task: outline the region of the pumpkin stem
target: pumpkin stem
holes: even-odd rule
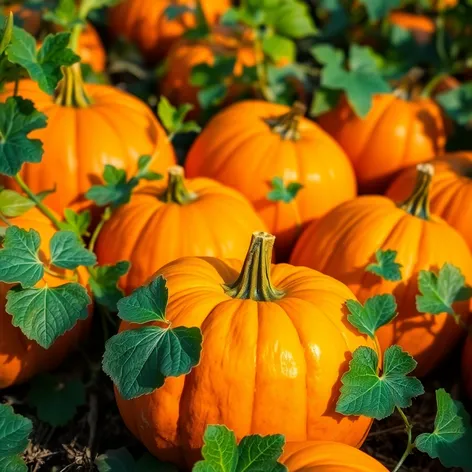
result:
[[[412,67],[404,77],[400,79],[395,88],[393,92],[394,95],[404,100],[408,100],[412,97],[414,89],[418,82],[423,76],[424,72],[421,68],[417,67]]]
[[[270,277],[271,262],[275,236],[264,232],[255,232],[252,236],[251,243],[240,274],[238,278],[233,284],[224,286],[226,293],[233,298],[244,299],[250,299],[256,301],[263,301],[268,302],[280,299],[285,295],[284,292],[273,286]]]
[[[189,192],[185,186],[184,179],[184,169],[180,166],[173,166],[168,169],[168,184],[167,188],[162,196],[161,200],[168,203],[175,203],[180,205],[184,205],[196,200],[197,196],[194,192]]]
[[[86,108],[92,103],[92,101],[85,91],[84,83],[80,67],[78,63],[68,67],[63,67],[62,69],[64,76],[57,88],[55,102],[58,105],[67,107]]]
[[[429,220],[430,216],[429,201],[429,192],[434,172],[434,167],[430,164],[418,164],[416,167],[418,172],[417,175],[417,179],[415,187],[409,198],[408,198],[398,206],[412,215],[425,220]]]
[[[289,112],[277,117],[268,118],[264,120],[269,127],[271,128],[272,132],[279,134],[282,139],[296,141],[300,139],[299,124],[306,111],[306,107],[303,103],[296,101]]]

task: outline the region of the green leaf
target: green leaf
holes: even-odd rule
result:
[[[195,16],[195,20],[196,26],[193,28],[186,31],[183,36],[188,39],[201,39],[207,37],[211,32],[210,26],[207,21],[200,1],[197,1],[195,9],[193,11]]]
[[[123,298],[123,292],[117,287],[119,279],[129,271],[130,265],[129,261],[121,261],[114,265],[106,265],[94,267],[90,269],[90,275],[89,284],[95,299],[100,305],[104,306],[113,312],[117,312],[117,304],[120,299]]]
[[[22,457],[15,455],[14,456],[0,457],[0,470],[4,472],[28,472],[28,468],[25,462]]]
[[[199,103],[203,109],[208,109],[214,106],[221,104],[224,99],[227,95],[228,89],[226,85],[222,83],[218,84],[212,85],[198,91],[197,96]]]
[[[52,35],[47,35],[39,51],[36,50],[36,39],[24,30],[16,27],[13,29],[13,35],[12,40],[6,51],[9,61],[25,68],[32,80],[38,83],[39,87],[46,93],[52,95],[63,76],[61,69],[64,66],[70,66],[80,60],[80,57],[75,54],[68,46],[70,38],[70,33],[59,33]]]
[[[168,298],[168,290],[166,286],[166,281],[164,277],[159,276],[146,285],[135,290],[131,295],[120,300],[117,305],[119,311],[118,315],[122,320],[134,323],[144,324],[153,321],[166,321],[165,314]]]
[[[178,327],[174,329],[168,328],[164,329],[157,326],[150,326],[132,330],[124,331],[114,336],[107,341],[103,361],[103,371],[110,376],[122,396],[126,399],[131,399],[150,393],[164,384],[165,378],[170,376],[175,377],[189,373],[193,367],[197,365],[200,358],[202,339],[202,335],[199,328]]]
[[[11,41],[13,31],[14,17],[12,11],[5,20],[4,25],[0,33],[0,56],[4,53]]]
[[[421,295],[416,295],[416,306],[418,311],[422,313],[438,314],[445,313],[454,315],[453,302],[467,300],[472,294],[470,287],[466,287],[465,278],[459,269],[451,264],[447,263],[439,270],[438,275],[431,271],[420,271],[418,278],[418,285]]]
[[[0,281],[7,283],[20,283],[24,288],[34,286],[37,282],[41,280],[44,274],[44,267],[43,263],[40,259],[38,253],[41,241],[39,233],[33,229],[28,231],[15,226],[9,226],[6,231],[3,243],[3,249],[0,250]]]
[[[241,441],[238,448],[239,450],[238,471],[260,471],[260,472],[272,470],[277,465],[277,461],[283,453],[283,448],[285,444],[285,439],[283,435],[276,434],[267,436],[253,435],[244,437]],[[286,468],[282,467],[275,470],[286,470]]]
[[[9,218],[17,217],[22,215],[35,206],[34,202],[28,198],[12,190],[6,189],[2,189],[0,192],[0,213]]]
[[[277,61],[281,59],[286,59],[292,62],[295,60],[296,54],[296,46],[293,40],[281,36],[275,35],[270,36],[266,36],[263,41],[263,52],[271,58],[272,60]]]
[[[414,370],[417,364],[415,360],[398,346],[393,345],[384,352],[383,371],[381,375],[377,374],[378,356],[373,349],[366,347],[360,347],[356,349],[350,362],[348,372],[344,374],[341,380],[342,384],[340,396],[337,403],[336,411],[344,415],[362,415],[380,420],[391,415],[396,407],[403,408],[411,406],[411,399],[424,393],[423,385],[417,378],[406,376]]]
[[[313,99],[310,110],[310,116],[317,117],[335,108],[337,104],[338,104],[342,94],[340,90],[333,90],[321,87],[314,93]]]
[[[364,307],[357,300],[347,300],[346,305],[349,311],[348,320],[360,333],[366,334],[374,340],[376,331],[381,327],[391,322],[397,314],[397,304],[394,296],[390,294],[384,294],[372,297],[366,300]]]
[[[169,5],[164,11],[164,15],[170,20],[174,20],[186,13],[193,12],[193,9],[186,5]]]
[[[184,123],[184,121],[187,115],[193,108],[193,106],[188,104],[183,104],[177,108],[172,105],[166,97],[161,96],[158,106],[158,115],[167,132],[174,135],[183,132],[188,132],[192,131],[199,132],[201,128],[199,126],[196,122],[192,121]]]
[[[39,345],[46,349],[50,347],[58,337],[74,327],[77,321],[86,319],[88,315],[87,307],[92,302],[86,289],[78,283],[68,283],[60,286],[22,289],[16,286],[7,293],[6,311],[12,316],[12,324],[20,328],[25,336],[29,339],[35,340]]]
[[[417,448],[421,451],[426,453],[433,459],[441,457],[441,447],[448,443],[453,443],[461,439],[465,432],[465,428],[461,418],[458,414],[458,408],[449,394],[443,389],[438,389],[436,392],[437,411],[434,425],[435,427],[433,433],[424,433],[419,435],[415,441]]]
[[[122,448],[115,450],[109,450],[104,453],[106,454],[99,455],[95,460],[95,464],[99,472],[135,472],[135,462],[133,457],[126,448]]]
[[[82,242],[77,235],[77,234],[71,231],[58,231],[53,236],[50,241],[51,264],[57,267],[72,270],[80,266],[92,266],[96,264],[97,259],[94,253],[85,248]]]
[[[372,21],[376,21],[381,19],[388,15],[390,11],[396,8],[399,8],[401,4],[401,0],[360,0],[361,3],[364,4],[367,10],[369,17]]]
[[[448,116],[461,125],[466,125],[472,121],[472,82],[467,82],[454,89],[438,94],[435,98],[436,100],[446,112]]]
[[[403,266],[395,261],[398,252],[390,249],[384,250],[380,249],[375,252],[376,261],[378,262],[369,264],[366,268],[366,271],[370,272],[377,275],[382,278],[388,281],[400,281],[402,277],[400,268]]]
[[[28,394],[27,403],[36,408],[38,418],[54,427],[64,426],[72,420],[76,414],[77,408],[85,404],[86,400],[86,396],[84,384],[79,379],[74,379],[66,381],[62,381],[50,374],[46,374],[33,379],[31,388]]]
[[[36,163],[41,161],[43,154],[43,146],[40,140],[36,139],[30,139],[27,137],[30,132],[47,127],[47,119],[45,115],[37,111],[31,101],[22,99],[21,97],[9,97],[5,103],[0,103],[0,173],[12,177],[17,174],[25,162]]]
[[[67,208],[64,211],[65,222],[61,222],[61,229],[65,231],[71,231],[80,237],[89,235],[88,230],[91,223],[91,214],[89,210],[78,213],[71,209]]]
[[[317,31],[307,4],[301,0],[279,0],[272,3],[272,9],[267,4],[265,9],[266,23],[273,27],[277,34],[291,38],[297,39],[301,39],[307,36],[315,35]]]
[[[6,458],[14,456],[23,452],[28,444],[28,440],[33,428],[30,420],[20,415],[16,414],[11,406],[4,404],[0,404],[0,458]]]
[[[70,29],[79,24],[86,24],[78,16],[78,11],[76,5],[75,0],[59,0],[59,1],[55,9],[46,11],[43,16],[45,20],[61,26],[66,29]]]
[[[272,190],[268,192],[267,196],[268,200],[273,201],[281,201],[285,203],[289,203],[293,201],[296,197],[298,193],[303,187],[303,185],[297,182],[291,182],[285,187],[282,177],[274,177],[271,182]]]

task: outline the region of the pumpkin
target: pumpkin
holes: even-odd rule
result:
[[[77,54],[81,56],[81,62],[90,65],[92,69],[98,72],[104,72],[106,64],[106,55],[104,47],[96,30],[89,22],[78,37]],[[11,11],[22,20],[22,27],[35,37],[42,36],[47,32],[56,33],[62,30],[60,26],[49,24],[46,25],[45,31],[42,31],[42,24],[41,11],[33,10],[24,7],[19,4],[3,7],[4,14],[8,14]],[[38,40],[38,47],[42,44],[42,40]]]
[[[389,23],[411,32],[413,36],[418,44],[426,44],[431,42],[436,28],[433,20],[425,15],[419,15],[402,11],[394,11],[389,14],[388,19]]]
[[[470,335],[467,339],[463,353],[462,364],[463,379],[467,395],[472,399],[472,338]]]
[[[354,296],[341,282],[313,270],[284,264],[270,265],[274,237],[266,233],[254,233],[245,261],[210,258],[181,258],[163,267],[157,274],[166,277],[169,296],[166,316],[173,326],[196,326],[201,328],[204,340],[200,363],[185,377],[167,378],[163,387],[150,394],[126,401],[116,392],[119,409],[127,426],[153,454],[162,459],[189,466],[199,458],[204,430],[208,424],[224,424],[235,432],[238,439],[250,434],[284,434],[288,442],[323,439],[340,441],[354,446],[361,446],[371,425],[371,419],[364,417],[343,416],[335,412],[341,377],[346,370],[353,351],[360,346],[372,346],[370,339],[361,335],[345,321],[344,303]],[[124,322],[120,326],[121,331],[138,327]]]
[[[355,170],[360,189],[364,193],[383,192],[398,171],[408,166],[427,161],[444,150],[446,139],[446,128],[440,107],[431,99],[420,97],[408,100],[394,94],[379,94],[374,96],[372,108],[364,118],[358,117],[352,109],[344,97],[339,105],[319,118],[319,123],[341,146],[350,158]]]
[[[347,157],[337,143],[313,122],[303,117],[304,107],[296,103],[292,109],[282,105],[253,100],[232,105],[215,116],[196,140],[189,152],[185,168],[190,177],[205,176],[212,178],[238,190],[249,199],[272,233],[278,237],[277,256],[282,260],[287,259],[300,230],[310,221],[323,215],[336,205],[356,196],[356,185],[354,173]],[[281,177],[286,184],[295,181],[304,186],[290,204],[279,201],[272,202],[266,197],[271,190],[271,182],[274,177]]]
[[[174,166],[168,170],[168,182],[144,187],[133,194],[131,202],[117,210],[101,231],[96,246],[96,253],[101,264],[114,264],[121,260],[129,260],[131,264],[130,272],[121,279],[122,286],[127,294],[147,281],[154,272],[169,262],[184,256],[209,256],[227,258],[243,258],[252,232],[265,229],[265,225],[245,198],[236,191],[207,178],[184,180],[183,167]]]
[[[0,389],[25,381],[37,374],[57,367],[87,333],[89,329],[90,319],[80,321],[69,331],[57,339],[55,343],[46,351],[34,341],[30,340],[24,336],[20,329],[12,325],[12,317],[5,311],[6,295],[11,286],[0,282]],[[40,251],[49,258],[49,241],[55,233],[55,229],[47,218],[36,209],[32,209],[22,216],[10,220],[11,224],[27,230],[33,229],[40,233],[41,239]],[[37,286],[42,286],[46,283],[52,287],[64,284],[64,280],[46,273],[43,280],[39,282]],[[79,282],[85,283],[87,279],[87,271],[83,268],[78,268]],[[72,275],[72,271],[63,271],[64,274]],[[1,227],[5,227],[4,223],[0,222]]]
[[[48,118],[47,128],[31,132],[29,137],[42,140],[44,147],[42,165],[24,164],[21,173],[23,178],[33,191],[38,192],[57,187],[57,191],[46,198],[46,203],[59,213],[67,206],[83,204],[83,194],[94,184],[101,183],[101,176],[106,163],[124,169],[130,174],[136,171],[138,158],[142,155],[152,155],[154,159],[151,166],[154,171],[162,172],[175,162],[174,151],[164,131],[146,104],[126,93],[110,86],[83,83],[79,67],[65,68],[65,77],[59,86],[57,96],[53,97],[43,93],[35,83],[29,80],[21,80],[19,86],[19,95],[33,101],[38,110],[45,113]],[[1,102],[13,94],[13,84],[8,84],[0,97]],[[15,184],[9,179],[5,179],[4,185],[10,188]]]
[[[397,300],[399,314],[393,322],[377,331],[382,350],[393,344],[398,344],[419,362],[415,374],[422,376],[431,371],[451,349],[463,333],[462,329],[456,325],[452,317],[444,313],[439,315],[421,314],[417,312],[415,296],[419,293],[417,279],[420,270],[439,270],[447,261],[461,269],[468,282],[472,282],[472,257],[463,237],[439,217],[429,214],[429,191],[433,170],[431,164],[418,165],[416,186],[411,195],[402,203],[398,204],[385,196],[363,196],[340,205],[315,224],[310,225],[300,238],[291,257],[291,264],[311,267],[344,282],[362,302],[376,294],[393,293]],[[375,261],[375,252],[379,249],[389,249],[397,251],[396,262],[402,264],[402,280],[398,282],[388,281],[365,271],[367,265]],[[468,302],[462,302],[455,305],[456,312],[465,317],[469,316]]]
[[[167,18],[165,12],[170,6],[195,8],[197,4],[196,0],[123,0],[120,4],[110,9],[108,18],[110,31],[115,37],[122,36],[138,46],[141,52],[148,61],[155,61],[164,57],[174,42],[181,37],[186,30],[194,26],[195,22],[193,13],[187,13],[176,19],[171,20]],[[231,0],[200,0],[206,19],[210,25],[215,24],[220,16],[231,7]]]
[[[472,218],[472,207],[470,203],[472,199],[472,152],[459,152],[446,154],[430,162],[435,169],[430,196],[431,208],[432,213],[441,217],[462,235],[472,251],[472,228],[470,222]],[[414,167],[403,171],[392,184],[387,192],[387,196],[398,201],[405,199],[414,187],[416,173]]]
[[[310,442],[290,443],[285,446],[280,462],[285,465],[290,472],[388,472],[388,470],[376,460],[360,450],[348,445],[340,443],[325,441],[314,441]]]
[[[199,64],[214,65],[215,56],[235,57],[236,61],[233,72],[233,77],[240,77],[245,67],[255,66],[256,58],[252,41],[243,35],[239,38],[235,32],[229,29],[214,29],[212,34],[205,38],[196,40],[182,39],[175,43],[166,59],[166,72],[159,86],[160,92],[176,105],[188,103],[193,105],[193,109],[189,116],[196,119],[200,113],[200,105],[198,99],[198,92],[201,88],[191,84],[192,69]],[[228,89],[229,87],[227,101],[245,90],[241,87],[235,84],[229,79],[227,83]]]

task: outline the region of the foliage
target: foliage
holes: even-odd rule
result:
[[[367,271],[375,274],[384,279],[388,281],[400,281],[402,277],[401,276],[401,269],[402,265],[396,262],[395,260],[397,256],[397,251],[387,249],[387,250],[378,249],[375,254],[376,259],[376,263],[369,264],[366,268]]]
[[[267,194],[267,198],[271,201],[280,201],[285,203],[289,203],[293,201],[296,197],[299,192],[303,187],[303,185],[297,182],[290,182],[285,186],[282,177],[274,177],[271,182],[272,190]]]

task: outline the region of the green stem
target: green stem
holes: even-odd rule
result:
[[[258,27],[256,31],[254,43],[254,51],[256,62],[256,69],[258,80],[258,85],[261,92],[266,101],[275,103],[276,99],[275,95],[269,85],[268,80],[267,67],[266,69],[265,56],[262,45],[263,37]]]
[[[447,66],[449,62],[448,54],[446,48],[445,22],[444,18],[444,14],[441,12],[436,20],[436,49],[439,57],[442,63]]]
[[[77,281],[77,277],[68,277],[64,275],[62,275],[50,269],[44,265],[44,272],[54,277],[71,282],[75,282]]]
[[[253,232],[251,243],[240,274],[236,281],[232,284],[224,286],[226,294],[233,298],[267,302],[277,300],[283,298],[285,293],[272,285],[270,274],[272,255],[275,238],[273,235],[263,232]]]
[[[51,209],[48,208],[27,185],[19,174],[16,174],[14,178],[16,182],[27,196],[35,203],[38,208],[54,225],[60,231],[60,222],[54,214]]]
[[[110,218],[112,214],[112,211],[110,207],[107,207],[104,211],[101,216],[101,219],[99,223],[95,229],[90,240],[88,247],[89,250],[93,252],[95,248],[96,242],[100,233],[103,228],[105,224]]]
[[[404,413],[398,406],[396,408],[403,420],[405,424],[405,428],[408,436],[408,441],[407,446],[403,455],[393,471],[394,472],[398,472],[407,458],[416,447],[416,444],[412,440],[412,431],[413,427]]]
[[[422,93],[422,97],[429,98],[436,88],[441,82],[443,80],[448,77],[448,74],[444,73],[440,73],[433,77],[426,85],[423,89]]]
[[[8,219],[1,213],[0,214],[0,220],[4,222],[7,226],[12,226],[12,225]]]
[[[430,164],[419,164],[416,166],[417,170],[417,179],[415,187],[412,193],[404,202],[399,205],[400,208],[414,216],[428,221],[430,219],[429,200],[429,192],[434,172],[434,167]]]
[[[192,202],[197,199],[197,195],[193,192],[189,192],[185,186],[184,177],[184,169],[180,166],[173,166],[168,169],[168,186],[161,198],[162,201],[169,203],[175,203],[180,205],[184,205]]]

